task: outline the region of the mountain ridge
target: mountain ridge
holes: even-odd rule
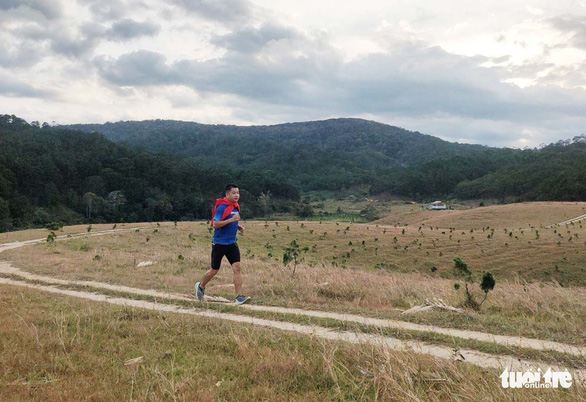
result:
[[[493,148],[482,145],[452,143],[432,136],[373,121],[353,118],[336,118],[309,122],[298,122],[259,126],[207,125],[201,123],[172,120],[158,120],[133,121],[99,124],[69,125],[61,127],[90,132],[99,132],[114,141],[143,146],[151,150],[193,156],[207,165],[268,171],[278,177],[284,178],[305,190],[347,187],[359,184],[371,184],[379,175],[432,161],[442,157],[470,156]],[[345,176],[344,180],[331,179]]]

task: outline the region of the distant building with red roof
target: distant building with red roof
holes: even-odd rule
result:
[[[441,201],[435,201],[430,204],[429,203],[428,209],[433,210],[446,210],[447,208],[447,206],[445,202]]]

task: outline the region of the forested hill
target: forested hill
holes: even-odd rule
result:
[[[15,116],[0,115],[0,231],[45,225],[56,220],[64,223],[208,219],[214,198],[221,196],[225,182],[236,181],[241,187],[244,218],[260,217],[276,212],[289,212],[303,217],[312,213],[310,205],[300,201],[299,184],[305,189],[343,189],[356,184],[368,184],[371,194],[386,193],[420,201],[456,197],[462,199],[497,198],[505,202],[542,200],[563,201],[586,201],[586,137],[582,136],[539,149],[527,150],[502,149],[449,143],[436,138],[364,120],[344,119],[260,127],[209,126],[192,123],[160,121],[116,123],[99,126],[78,126],[89,132],[27,122]],[[112,142],[100,132],[129,144]]]
[[[280,182],[292,184],[304,190],[344,189],[357,184],[369,185],[371,194],[386,193],[421,200],[456,197],[465,199],[486,198],[497,198],[503,201],[523,201],[546,200],[559,201],[586,200],[586,136],[581,136],[537,149],[522,150],[453,143],[420,133],[361,119],[333,119],[324,121],[248,127],[219,125],[206,125],[189,122],[159,120],[68,126],[88,132],[100,132],[115,141],[144,146],[151,149],[193,156],[205,166],[224,168],[244,168],[258,171]]]
[[[371,193],[389,192],[416,199],[428,199],[445,196],[466,199],[496,198],[504,202],[523,201],[586,201],[586,136],[579,136],[570,141],[563,141],[538,149],[517,150],[509,149],[491,149],[473,156],[443,158],[381,177],[371,186]]]
[[[489,149],[485,146],[451,143],[432,136],[362,119],[333,119],[322,121],[283,124],[270,126],[251,126],[205,125],[196,123],[166,120],[135,121],[100,124],[72,125],[67,127],[88,132],[98,132],[115,141],[144,146],[149,149],[193,156],[204,165],[257,170],[305,189],[338,189],[358,184],[372,184],[379,178],[401,170],[445,157],[470,156]]]
[[[223,189],[227,182],[235,181],[241,186],[243,217],[257,217],[275,211],[308,214],[308,207],[300,204],[298,189],[286,183],[275,181],[260,173],[212,168],[201,164],[193,158],[154,152],[144,149],[114,143],[100,134],[69,130],[61,127],[53,128],[45,124],[41,128],[37,122],[29,123],[15,116],[0,115],[0,232],[33,226],[43,226],[52,222],[65,223],[208,219],[215,198],[223,196]]]

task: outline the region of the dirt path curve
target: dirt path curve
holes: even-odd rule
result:
[[[552,228],[564,225],[582,221],[582,220],[586,220],[586,214],[578,216],[562,222],[551,224],[546,227]],[[358,225],[363,225],[375,228],[392,229],[403,229],[412,228],[416,226],[415,224],[411,226],[405,226],[383,225],[361,224]],[[530,227],[528,228],[522,228],[516,230],[521,231],[536,229]],[[440,228],[437,230],[446,230],[450,228]]]
[[[566,221],[555,224],[550,226],[551,227],[564,225],[573,223],[574,222],[578,222],[584,220],[586,220],[586,214],[579,216]]]
[[[64,240],[82,237],[91,237],[124,232],[133,231],[137,229],[149,228],[144,226],[142,227],[119,229],[114,229],[99,231],[92,233],[85,233],[62,235],[57,236],[55,240]],[[19,248],[24,246],[42,243],[46,242],[46,238],[30,240],[13,242],[0,244],[0,253],[12,249]]]
[[[300,315],[321,318],[332,319],[383,328],[389,328],[434,333],[491,343],[495,343],[505,346],[520,347],[538,350],[552,350],[586,358],[586,348],[582,347],[544,340],[522,337],[499,335],[474,331],[438,327],[418,324],[395,320],[371,318],[358,315],[320,311],[257,305],[243,305],[242,308],[253,311]],[[109,290],[170,300],[187,301],[194,301],[194,298],[180,294],[135,288],[91,281],[65,280],[47,276],[38,275],[22,271],[5,262],[0,262],[0,274],[16,276],[29,280],[48,284],[81,286]]]
[[[519,359],[513,356],[489,354],[467,349],[459,349],[456,354],[453,348],[446,346],[428,344],[421,342],[400,340],[395,338],[377,335],[349,332],[340,332],[318,326],[276,321],[251,317],[249,316],[215,312],[210,310],[204,311],[175,305],[113,297],[101,294],[56,288],[51,286],[34,284],[0,277],[0,284],[18,286],[47,292],[116,305],[183,314],[218,319],[293,332],[335,341],[343,341],[353,343],[368,343],[400,351],[412,351],[450,360],[459,360],[485,368],[502,370],[506,367],[510,371],[523,371],[540,368],[544,373],[549,367],[554,371],[565,371],[565,368],[554,365],[529,360]],[[586,381],[586,370],[571,370],[574,380],[581,382]]]

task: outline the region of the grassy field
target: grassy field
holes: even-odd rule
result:
[[[367,345],[360,346],[328,341],[209,319],[106,305],[0,285],[0,358],[3,363],[0,381],[0,395],[3,400],[272,400],[488,400],[535,400],[536,396],[545,401],[579,400],[586,397],[584,386],[574,386],[566,390],[509,390],[501,388],[497,370],[481,369],[469,364],[438,359],[412,353],[394,352]]]
[[[586,214],[586,202],[533,202],[490,206],[484,207],[471,208],[469,203],[462,205],[456,205],[454,210],[433,211],[420,209],[428,206],[421,204],[389,206],[386,216],[375,223],[379,224],[404,226],[409,225],[422,225],[442,228],[471,229],[480,229],[489,227],[501,230],[506,229],[513,230],[533,226],[537,227],[549,225],[565,221],[578,216]]]
[[[541,338],[582,345],[586,345],[586,273],[585,230],[579,223],[558,228],[540,228],[510,231],[486,229],[467,230],[433,229],[425,225],[400,228],[330,222],[246,222],[246,234],[239,239],[243,260],[245,290],[259,304],[332,310],[489,332]],[[208,269],[211,235],[205,222],[179,222],[176,227],[172,222],[133,231],[97,237],[72,239],[3,252],[0,257],[27,271],[70,279],[91,280],[144,288],[154,288],[190,295],[194,283]],[[483,295],[477,281],[484,270],[495,274],[497,283],[479,312],[460,314],[432,311],[410,316],[400,316],[400,311],[435,297],[457,307],[464,299],[463,289],[454,290],[454,282],[464,283],[451,277],[455,256],[467,262],[477,282],[470,286],[479,301]],[[225,265],[208,289],[208,294],[233,298],[231,270]],[[281,261],[283,251],[295,238],[300,246],[300,262],[293,278],[291,267],[284,267]],[[137,267],[140,261],[154,261],[153,266]],[[574,204],[560,204],[560,209],[570,205],[574,213]]]
[[[583,214],[584,203],[539,203],[464,209],[432,213],[411,205],[396,204],[396,213],[413,220],[407,226],[379,223],[363,224],[329,221],[245,221],[246,233],[238,239],[243,259],[244,288],[256,304],[342,312],[507,335],[517,335],[586,346],[586,222],[547,227],[552,224]],[[180,399],[305,400],[328,399],[450,399],[507,400],[513,395],[499,386],[498,373],[423,356],[348,345],[211,320],[107,306],[2,286],[0,303],[1,359],[6,363],[0,388],[2,399]],[[88,280],[192,295],[193,285],[209,267],[211,235],[207,222],[162,223],[117,225],[117,229],[131,229],[102,236],[67,238],[3,252],[0,256],[22,270],[65,279]],[[456,307],[464,301],[463,289],[456,290],[452,273],[456,256],[468,263],[475,280],[470,289],[479,301],[484,296],[477,283],[484,270],[494,273],[497,283],[480,310],[461,313],[434,310],[403,316],[400,311],[437,297]],[[586,367],[586,362],[566,356],[450,339],[432,334],[389,330],[389,335],[399,337],[565,364],[574,367]],[[233,298],[232,272],[226,263],[205,294]],[[0,242],[45,238],[51,231],[41,229],[1,234]],[[583,386],[538,396],[544,400],[574,400],[584,396]],[[282,264],[283,251],[295,240],[300,250],[295,274]],[[302,317],[259,313],[255,315],[279,320],[308,321]],[[320,325],[347,330],[347,325],[329,320],[310,320]],[[87,233],[87,224],[60,230],[57,234]],[[531,400],[536,393],[515,390],[518,400]],[[145,356],[140,364],[124,366],[125,360]],[[113,225],[92,225],[92,231],[113,229]],[[353,327],[357,331],[369,332],[373,329]],[[153,261],[152,265],[138,267],[144,261]]]
[[[20,231],[0,233],[0,244],[3,243],[32,240],[46,237],[51,231],[46,229],[32,229]],[[81,225],[67,226],[55,232],[58,235],[64,235],[80,233],[87,233],[90,227],[90,233],[98,231],[109,230],[113,228],[115,224],[96,224],[90,225],[84,224],[86,225]],[[134,227],[144,227],[151,226],[153,223],[134,223],[128,225]],[[116,229],[124,229],[127,224],[116,224]]]

